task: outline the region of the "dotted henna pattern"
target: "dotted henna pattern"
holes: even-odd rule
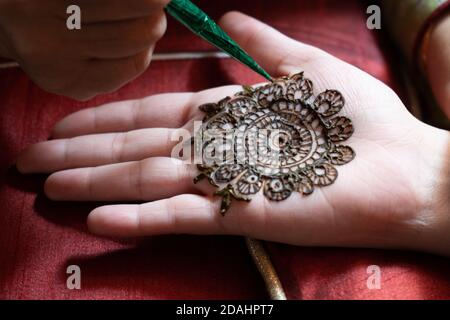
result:
[[[271,83],[258,88],[244,87],[243,91],[214,103],[209,103],[199,107],[206,115],[202,127],[196,134],[195,144],[203,163],[197,166],[201,173],[195,181],[207,176],[210,183],[218,188],[216,194],[222,196],[222,215],[230,208],[232,199],[250,200],[261,191],[267,199],[275,201],[286,200],[294,191],[306,195],[312,194],[315,188],[330,185],[337,179],[338,172],[334,165],[343,165],[354,159],[355,154],[350,146],[336,144],[348,139],[354,131],[351,120],[336,114],[344,107],[345,101],[341,93],[335,90],[327,90],[314,97],[312,81],[305,78],[302,72],[289,77],[282,77]]]

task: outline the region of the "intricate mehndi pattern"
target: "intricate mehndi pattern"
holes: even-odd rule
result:
[[[196,151],[201,153],[202,164],[197,166],[201,172],[195,181],[206,176],[210,183],[220,189],[215,193],[223,197],[221,211],[223,215],[229,207],[232,199],[249,200],[260,191],[270,200],[279,201],[286,199],[295,191],[305,195],[311,194],[315,187],[331,185],[336,179],[339,173],[334,166],[350,162],[356,155],[349,146],[335,144],[349,139],[353,132],[351,119],[335,115],[344,107],[345,101],[341,93],[335,90],[327,90],[314,97],[312,82],[300,73],[289,77],[280,78],[271,83],[258,88],[244,87],[244,91],[236,93],[233,97],[228,97],[216,103],[209,103],[199,107],[206,114],[204,122],[196,137]]]

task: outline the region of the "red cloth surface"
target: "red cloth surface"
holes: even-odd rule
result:
[[[14,169],[13,164],[18,152],[28,145],[47,138],[51,128],[62,117],[79,109],[108,102],[141,97],[160,92],[194,91],[225,84],[260,82],[261,78],[231,59],[204,59],[189,61],[155,61],[145,74],[115,93],[101,96],[83,104],[44,92],[34,85],[20,69],[0,69],[0,298],[7,299],[129,299],[257,299],[267,297],[263,283],[240,237],[208,236],[163,236],[123,241],[97,238],[87,232],[85,219],[90,210],[99,204],[87,203],[58,203],[47,200],[41,191],[45,175],[23,176]],[[450,262],[445,258],[419,253],[363,249],[306,248],[270,243],[268,248],[289,299],[417,299],[450,298]],[[367,30],[365,23],[365,8],[359,1],[227,1],[196,1],[215,19],[228,10],[236,9],[250,14],[272,25],[292,37],[320,47],[368,72],[388,84],[401,95],[401,87],[396,79],[397,73],[387,48],[375,33]],[[201,41],[170,19],[168,33],[158,46],[158,52],[213,50],[210,46]],[[67,290],[66,285],[66,268],[73,263],[81,267],[81,290]],[[365,271],[369,265],[381,266],[381,289],[369,290],[366,285],[368,275]]]

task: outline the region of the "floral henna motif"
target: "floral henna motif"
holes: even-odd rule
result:
[[[243,91],[214,103],[209,103],[199,107],[206,114],[203,125],[196,134],[196,152],[201,154],[202,164],[197,166],[201,173],[195,180],[195,182],[206,176],[211,184],[218,188],[216,194],[222,196],[221,214],[225,214],[234,199],[249,201],[261,191],[268,200],[278,201],[285,200],[295,191],[303,195],[310,195],[315,188],[330,185],[337,179],[338,172],[334,165],[343,165],[354,159],[355,154],[350,146],[335,144],[349,139],[353,132],[352,120],[336,114],[344,107],[345,101],[341,93],[335,90],[327,90],[314,97],[312,82],[301,73],[292,76],[280,78],[271,83],[255,89],[245,86]]]

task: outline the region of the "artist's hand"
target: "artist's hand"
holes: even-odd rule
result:
[[[166,20],[163,8],[170,0],[76,0],[72,1],[34,0],[0,0],[0,57],[6,57],[17,61],[34,82],[45,90],[77,99],[84,100],[101,93],[113,91],[135,78],[148,67],[156,41],[162,36],[166,28]],[[66,20],[69,16],[66,12],[68,5],[78,5],[81,9],[81,30],[69,30],[66,26]]]
[[[208,102],[213,102],[242,89],[238,86],[228,86],[195,93],[163,94],[136,101],[120,102],[80,111],[65,118],[54,129],[54,140],[33,145],[23,152],[16,165],[22,173],[41,172],[53,173],[46,182],[45,191],[49,198],[57,200],[151,201],[143,204],[111,205],[97,208],[89,216],[88,223],[91,230],[97,234],[116,236],[138,236],[173,233],[214,234],[233,234],[299,245],[316,246],[359,246],[415,249],[450,254],[450,133],[424,125],[410,114],[394,92],[382,83],[358,69],[318,49],[292,40],[256,20],[238,13],[229,13],[222,18],[221,23],[225,30],[274,76],[297,72],[299,67],[313,80],[316,94],[328,88],[336,89],[342,92],[347,104],[340,113],[352,119],[356,131],[346,143],[356,151],[356,158],[348,164],[338,167],[339,177],[333,185],[316,189],[310,196],[303,196],[295,192],[285,201],[277,202],[269,201],[261,193],[250,202],[235,201],[224,217],[220,214],[220,197],[211,196],[214,190],[205,180],[196,185],[191,181],[198,173],[195,167],[170,158],[172,148],[177,142],[170,141],[171,134],[180,127],[189,128],[194,120],[203,116],[196,106]],[[271,43],[271,50],[267,50],[266,43]]]

